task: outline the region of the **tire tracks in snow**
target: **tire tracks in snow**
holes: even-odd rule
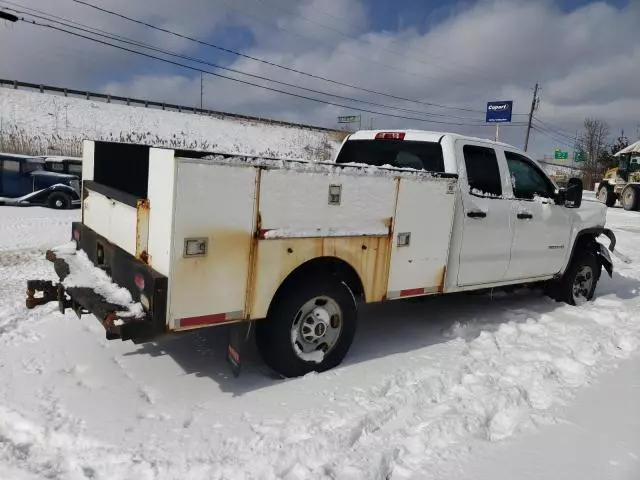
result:
[[[615,362],[636,352],[640,343],[640,327],[633,317],[639,301],[623,302],[604,298],[582,308],[560,306],[550,315],[531,311],[528,319],[499,323],[494,329],[482,327],[475,338],[451,340],[447,345],[458,358],[451,363],[401,371],[391,376],[381,386],[362,392],[352,392],[323,412],[318,412],[311,422],[306,415],[297,415],[284,421],[274,421],[253,426],[255,436],[250,441],[230,440],[218,457],[219,468],[211,478],[221,478],[233,471],[251,478],[378,479],[431,478],[436,462],[462,456],[473,442],[496,442],[543,423],[554,422],[554,407],[568,403],[577,390]],[[476,325],[457,326],[458,335],[466,329],[476,330]]]

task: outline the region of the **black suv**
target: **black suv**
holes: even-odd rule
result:
[[[12,154],[6,154],[0,153],[0,204],[23,206],[32,205],[45,206],[56,209],[67,209],[80,206],[80,177],[72,174],[49,171],[45,170],[45,162],[43,158]]]

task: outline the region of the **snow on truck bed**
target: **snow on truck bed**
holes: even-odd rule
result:
[[[315,173],[329,175],[360,175],[408,178],[428,180],[449,179],[451,174],[442,174],[409,168],[394,167],[390,165],[374,166],[366,164],[352,162],[339,164],[335,163],[289,159],[276,159],[253,157],[239,157],[219,155],[208,155],[199,160],[208,161],[214,164],[250,167],[260,167],[285,170],[295,172]]]
[[[613,279],[603,276],[594,302],[582,307],[569,307],[524,290],[512,295],[461,295],[368,306],[362,310],[357,337],[344,365],[331,371],[290,380],[273,378],[250,347],[240,379],[230,376],[224,358],[227,334],[224,328],[205,330],[161,343],[135,346],[128,342],[106,342],[101,325],[90,317],[61,316],[54,308],[24,309],[25,279],[51,276],[51,264],[44,259],[44,249],[67,241],[69,229],[56,229],[61,217],[47,210],[4,207],[0,209],[0,243],[0,273],[4,288],[0,305],[0,478],[12,480],[51,478],[66,479],[348,479],[511,478],[544,479],[638,478],[640,451],[639,423],[610,410],[628,397],[631,406],[640,404],[638,383],[640,334],[640,254],[638,250],[640,214],[609,208],[608,221],[618,237],[618,249],[633,261],[627,264],[614,257],[617,270]],[[565,418],[595,430],[573,427],[590,457],[579,454],[576,443],[526,442],[525,439],[570,438]],[[28,239],[34,247],[24,254],[14,234]],[[19,228],[22,211],[40,219]],[[562,463],[563,471],[545,467]],[[599,401],[581,401],[590,396],[600,397]],[[6,218],[17,228],[4,228]]]

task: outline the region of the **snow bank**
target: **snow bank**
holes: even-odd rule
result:
[[[195,149],[205,151],[221,151],[240,154],[282,158],[302,158],[310,160],[330,160],[339,146],[340,138],[331,132],[270,124],[265,122],[213,117],[148,108],[122,105],[0,87],[0,136],[9,135],[25,137],[23,143],[42,144],[42,149],[48,150],[49,145],[73,143],[79,145],[83,139],[132,142],[172,148]]]

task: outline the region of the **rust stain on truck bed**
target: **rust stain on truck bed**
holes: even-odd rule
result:
[[[171,319],[245,311],[247,279],[250,269],[251,246],[253,241],[251,231],[238,229],[216,229],[190,232],[189,237],[208,238],[208,250],[205,256],[187,257],[183,255],[184,238],[177,238],[173,251],[173,267],[170,292]]]
[[[294,270],[308,261],[322,257],[331,257],[343,260],[355,270],[360,278],[364,287],[366,302],[380,301],[386,296],[389,264],[389,253],[391,240],[389,236],[370,236],[364,237],[289,238],[285,239],[258,240],[254,260],[255,264],[252,293],[248,307],[249,318],[264,318],[274,294],[282,283]]]
[[[437,272],[436,277],[435,285],[437,285],[437,292],[439,293],[443,293],[445,284],[446,274],[446,266],[444,266]]]
[[[148,199],[138,199],[136,205],[136,257],[151,267],[151,259],[147,252],[148,246],[149,226],[150,204]]]

